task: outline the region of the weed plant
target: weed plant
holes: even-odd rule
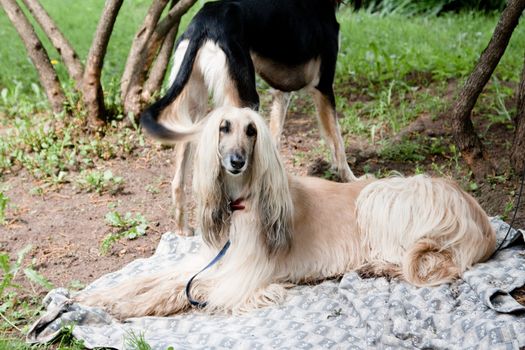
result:
[[[0,226],[5,224],[6,222],[6,211],[9,200],[9,199],[1,190],[0,192]]]
[[[105,219],[107,224],[113,228],[118,230],[107,235],[103,240],[100,247],[100,251],[103,255],[108,253],[113,244],[121,239],[125,238],[131,240],[135,239],[145,234],[149,224],[146,218],[142,214],[138,213],[133,216],[132,213],[128,212],[123,216],[117,211],[111,211],[106,214]]]
[[[82,171],[78,177],[76,181],[77,185],[83,190],[90,192],[95,192],[99,194],[107,193],[114,194],[121,192],[123,189],[124,181],[122,177],[118,176],[114,176],[111,170],[107,170],[103,172],[96,170],[91,171]]]

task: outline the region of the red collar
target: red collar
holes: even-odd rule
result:
[[[237,210],[241,210],[245,209],[245,207],[242,203],[243,200],[245,200],[241,197],[236,200],[232,201],[230,201],[230,208],[232,212]]]

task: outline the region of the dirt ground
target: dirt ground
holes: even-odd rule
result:
[[[103,164],[105,169],[111,169],[114,174],[124,178],[124,192],[114,195],[79,192],[72,184],[65,184],[58,190],[46,191],[41,195],[31,195],[31,189],[40,185],[32,176],[22,171],[4,176],[4,183],[8,189],[6,194],[11,200],[11,206],[7,213],[9,224],[0,228],[0,251],[7,251],[12,258],[28,243],[33,247],[25,263],[33,262],[33,267],[58,287],[69,287],[80,284],[87,284],[104,274],[118,269],[132,260],[152,255],[162,234],[173,228],[170,185],[173,171],[173,151],[148,140],[145,147],[129,157],[110,160]],[[281,154],[286,158],[287,167],[290,172],[304,175],[308,172],[314,175],[323,175],[327,167],[326,161],[312,154],[311,150],[318,146],[319,139],[315,117],[291,112],[286,123]],[[100,241],[113,230],[105,223],[104,216],[110,210],[143,214],[151,222],[146,235],[135,240],[119,240],[106,255],[100,255]],[[347,156],[356,175],[363,175],[365,168],[371,173],[381,169],[397,170],[407,175],[414,172],[414,163],[385,161],[377,155],[377,150],[362,140],[348,136]],[[519,178],[515,176],[502,183],[487,180],[478,182],[479,188],[474,193],[489,215],[501,215],[510,197],[509,193],[517,188]],[[484,142],[492,158],[498,160],[501,172],[508,172],[508,152],[503,145],[512,138],[511,131],[504,126],[495,124],[485,134]],[[426,116],[422,117],[403,132],[408,135],[441,135],[450,140],[446,117],[433,121]],[[435,156],[422,162],[424,170],[435,174],[430,164],[451,162],[445,157]],[[525,228],[525,203],[521,204],[515,226]],[[195,206],[188,191],[188,210],[192,212]],[[33,286],[37,292],[43,294],[42,288]]]

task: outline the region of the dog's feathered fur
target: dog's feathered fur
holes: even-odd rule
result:
[[[255,73],[259,74],[274,90],[274,102],[271,109],[270,125],[274,139],[278,142],[284,123],[285,116],[290,97],[289,92],[305,88],[312,93],[318,112],[320,128],[332,153],[334,167],[343,181],[356,180],[346,161],[345,149],[336,116],[333,86],[338,49],[338,38],[339,26],[334,13],[339,1],[321,0],[223,0],[206,3],[196,15],[176,45],[173,68],[170,78],[171,87],[164,96],[145,110],[141,117],[141,124],[149,134],[162,141],[169,143],[173,139],[181,140],[188,139],[181,125],[189,126],[205,117],[207,110],[208,94],[212,94],[214,106],[249,107],[257,111],[259,104],[259,97],[256,90]],[[191,152],[186,143],[179,143],[176,148],[175,162],[175,174],[172,184],[172,194],[175,206],[176,232],[189,235],[183,208],[184,202],[184,187],[188,157]]]
[[[252,110],[225,107],[212,112],[202,132],[195,160],[194,188],[199,208],[199,221],[204,243],[201,252],[157,275],[134,279],[111,290],[77,297],[80,302],[105,307],[113,314],[121,318],[146,315],[168,315],[183,311],[190,307],[184,293],[184,287],[190,276],[202,268],[229,238],[231,246],[220,262],[200,275],[192,287],[193,298],[208,302],[205,311],[238,312],[284,300],[286,286],[290,284],[312,282],[341,275],[348,271],[362,269],[367,273],[396,276],[418,286],[434,285],[451,281],[475,263],[488,258],[495,247],[495,234],[485,213],[476,201],[450,180],[422,176],[357,181],[345,184],[331,182],[322,179],[287,175],[277,149],[262,118]],[[240,198],[245,209],[232,212],[229,203]]]

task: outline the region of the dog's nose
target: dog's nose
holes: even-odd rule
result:
[[[245,164],[245,160],[244,157],[238,154],[232,154],[230,158],[230,163],[233,168],[237,170],[241,169]]]

